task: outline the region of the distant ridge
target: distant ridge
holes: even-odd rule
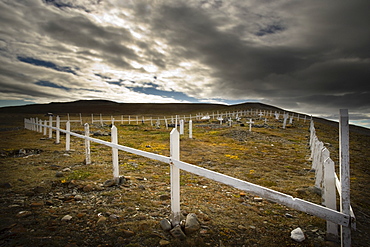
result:
[[[125,115],[148,114],[188,114],[209,111],[227,111],[252,109],[270,110],[274,111],[277,110],[282,111],[282,109],[264,104],[260,103],[250,103],[248,102],[240,104],[230,105],[203,103],[120,103],[104,100],[79,100],[72,102],[54,102],[47,104],[34,104],[22,106],[9,106],[0,108],[0,113],[45,114],[43,113],[51,112],[55,114],[80,113],[87,114],[120,114]]]

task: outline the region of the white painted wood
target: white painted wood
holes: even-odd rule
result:
[[[45,135],[46,137],[47,133],[47,120],[44,120],[44,130],[43,135]]]
[[[57,128],[56,133],[56,142],[54,143],[59,144],[60,142],[60,130],[59,132],[60,126],[60,118],[58,115],[56,118],[56,130]]]
[[[70,151],[70,132],[69,134],[70,130],[70,121],[67,121],[66,124],[66,132],[67,130],[66,135],[66,151]]]
[[[325,206],[331,209],[336,210],[337,210],[336,199],[335,175],[335,169],[334,162],[329,158],[331,157],[327,157],[324,162],[324,187],[323,191],[324,199]],[[332,240],[338,239],[339,235],[338,234],[338,225],[329,221],[327,221],[327,237],[330,239],[334,239]]]
[[[192,139],[193,137],[193,133],[192,135],[193,131],[192,124],[192,120],[189,120],[189,138]]]
[[[42,126],[43,122],[40,118],[39,122],[40,126],[39,131],[41,134],[43,132],[43,128],[45,127]]]
[[[180,135],[183,135],[184,133],[184,121],[182,118],[180,121]]]
[[[118,183],[119,177],[119,164],[118,149],[113,147],[112,150],[112,154],[113,172],[113,179],[115,179]],[[111,129],[111,142],[114,144],[118,144],[117,127],[113,125]]]
[[[248,123],[247,121],[246,123],[249,124],[249,132],[253,131],[252,130],[252,124],[254,123],[251,118]]]
[[[164,118],[166,129],[168,129],[168,122],[167,118]]]
[[[350,215],[350,175],[349,152],[349,118],[347,109],[340,109],[339,132],[339,140],[340,144],[339,149],[339,153],[340,163],[339,161],[340,171],[341,194],[340,201],[340,211],[346,215]],[[341,246],[347,247],[351,246],[351,227],[341,226]]]
[[[38,132],[39,132],[39,126],[37,124],[33,125],[35,126],[35,131]],[[35,120],[35,124],[36,123],[38,123],[38,119],[36,116]]]
[[[338,224],[348,226],[349,222],[349,216],[331,209],[297,198],[293,198],[292,196],[276,191],[254,184],[238,179],[216,172],[184,162],[175,160],[172,160],[173,164],[182,170],[217,181],[256,195],[261,197],[281,204],[306,213],[313,215],[332,222]]]
[[[174,161],[180,159],[180,146],[179,133],[175,127],[171,132],[170,135],[170,157],[171,155],[170,169],[171,179],[170,177],[171,183],[171,222],[172,226],[177,226],[180,222],[180,171],[178,167],[173,164]]]
[[[52,121],[52,116],[49,116],[49,137],[51,140],[52,136],[52,125],[53,119]]]
[[[289,114],[288,113],[284,113],[283,118],[283,129],[287,128],[286,127],[286,123],[289,116]]]
[[[90,145],[90,143],[89,139],[85,138],[85,161],[86,165],[90,165],[91,163]],[[84,126],[85,136],[88,137],[89,137],[90,133],[89,128],[89,124],[87,123],[86,122]]]

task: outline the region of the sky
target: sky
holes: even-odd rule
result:
[[[308,1],[294,0],[93,0],[0,0],[0,106],[101,99],[125,103],[212,103],[233,104],[245,102],[259,102],[306,114],[338,120],[339,109],[348,109],[351,123],[370,128],[370,0],[312,0]]]

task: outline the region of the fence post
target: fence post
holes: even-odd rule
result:
[[[192,120],[189,120],[189,138],[192,139]]]
[[[70,121],[67,121],[66,124],[66,132],[67,130],[66,137],[66,151],[70,151],[70,132],[69,134],[70,130]]]
[[[59,144],[60,142],[60,130],[59,132],[60,124],[60,118],[58,115],[56,118],[56,129],[57,127],[56,134],[56,142],[54,143]]]
[[[87,139],[85,139],[85,153],[86,157],[85,161],[86,165],[90,165],[91,164],[90,147],[90,141]],[[89,137],[90,133],[89,135],[89,124],[87,123],[85,123],[84,128],[85,132],[85,136],[88,137]]]
[[[349,126],[348,119],[349,121],[348,113],[348,109],[340,109],[340,117],[339,126],[340,128],[339,133],[339,137],[340,147],[339,145],[340,161],[339,163],[340,167],[340,181],[341,185],[340,202],[340,211],[346,215],[350,215],[350,186],[349,147]],[[351,246],[351,231],[350,226],[346,227],[347,226],[341,226],[341,246],[347,247]]]
[[[335,170],[334,163],[331,159],[330,157],[329,157],[325,159],[324,164],[324,174],[323,193],[325,206],[331,209],[336,210],[337,210],[336,203],[336,195],[335,174]],[[326,234],[328,239],[338,240],[338,225],[329,221],[327,221],[327,232]]]
[[[43,123],[41,119],[39,121],[40,126],[39,124],[39,132],[42,133],[43,132],[43,128],[42,123]]]
[[[35,121],[35,131],[38,132],[39,132],[39,125],[37,125],[38,123],[38,119],[36,116]]]
[[[51,129],[52,125],[52,117],[50,114],[49,119],[49,128],[50,126],[49,131],[49,137],[51,140],[52,136],[52,127]]]
[[[177,167],[171,162],[170,165],[170,171],[171,193],[171,217],[170,215],[172,227],[173,226],[177,226],[180,222],[180,169]],[[170,155],[171,159],[178,160],[180,159],[180,148],[179,133],[175,127],[171,132],[170,135]]]
[[[180,121],[180,135],[183,135],[184,133],[184,121],[182,118]]]
[[[119,166],[118,153],[118,149],[116,148],[112,148],[112,154],[113,172],[113,178],[116,182],[118,185],[119,179]],[[117,131],[117,130],[116,126],[113,125],[111,129],[111,142],[114,144],[118,144]]]
[[[47,120],[44,120],[44,126],[43,135],[46,136],[47,134]]]
[[[166,117],[164,117],[164,118],[166,129],[168,129],[168,122]]]

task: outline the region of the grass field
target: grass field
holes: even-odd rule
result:
[[[1,152],[0,171],[2,175],[1,202],[2,215],[0,244],[6,246],[116,246],[249,246],[335,246],[334,242],[325,241],[325,221],[306,214],[266,200],[256,200],[255,196],[207,179],[181,171],[181,210],[183,214],[195,213],[200,220],[201,229],[181,241],[159,228],[159,221],[170,216],[170,184],[169,168],[167,164],[119,151],[120,174],[128,179],[121,186],[103,187],[103,183],[112,177],[112,149],[95,143],[91,144],[92,165],[84,165],[84,140],[71,137],[71,151],[65,152],[64,140],[65,136],[61,135],[61,144],[54,144],[55,140],[38,133],[23,129],[21,115],[14,124],[4,121],[10,117],[3,114],[0,147]],[[193,122],[193,138],[189,139],[186,135],[181,136],[180,160],[266,187],[319,204],[321,197],[308,189],[314,185],[314,174],[310,170],[308,139],[309,122],[297,121],[282,130],[282,122],[270,118],[267,123],[268,127],[250,129],[236,124],[232,127],[224,126],[220,128],[207,127],[211,122]],[[353,246],[365,246],[369,243],[370,197],[368,189],[370,181],[369,155],[370,136],[351,131],[351,203],[357,218],[358,230],[353,232]],[[147,124],[133,125],[117,125],[119,136],[118,144],[146,151],[169,156],[169,129],[163,127],[159,129]],[[330,150],[332,159],[338,164],[338,128],[319,121],[315,123],[317,134]],[[290,232],[297,227],[301,227],[307,237],[303,243],[297,243],[290,239]],[[110,127],[92,124],[89,132],[110,133]],[[82,131],[84,127],[75,122],[71,127],[72,131]],[[60,220],[67,214],[73,218],[68,221]],[[98,136],[99,139],[110,141],[110,136]],[[263,124],[263,120],[254,119],[255,124]],[[25,216],[18,213],[23,211],[30,212]],[[56,176],[57,172],[64,176]]]

